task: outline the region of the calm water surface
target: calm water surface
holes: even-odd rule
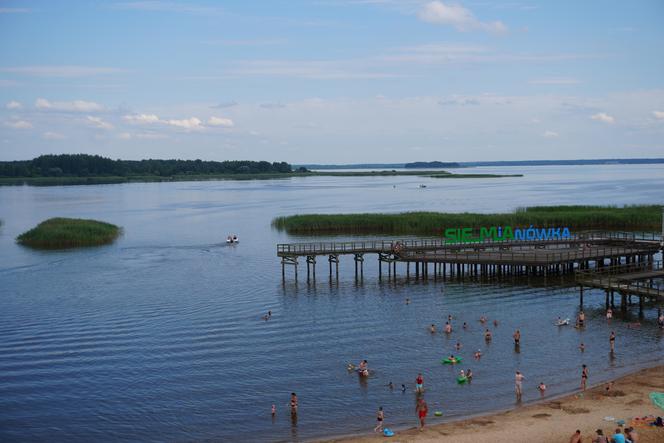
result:
[[[603,316],[603,293],[586,293],[587,329],[553,327],[555,317],[573,317],[577,311],[578,297],[575,288],[558,284],[560,280],[489,282],[379,282],[375,257],[367,256],[364,283],[354,283],[352,258],[342,257],[339,282],[329,282],[323,257],[315,285],[301,279],[282,285],[276,243],[303,240],[270,229],[270,220],[277,215],[314,212],[503,211],[526,205],[664,203],[664,165],[476,168],[478,172],[525,173],[523,178],[448,180],[413,177],[325,177],[262,181],[163,183],[41,188],[0,187],[0,351],[0,441],[286,441],[371,431],[378,406],[385,406],[387,426],[415,426],[413,386],[418,372],[425,374],[426,399],[433,410],[442,410],[448,419],[514,406],[513,375],[518,368],[526,375],[524,402],[538,399],[537,383],[546,381],[551,396],[577,388],[582,363],[589,364],[592,384],[662,360],[664,352],[663,336],[654,323],[655,311],[649,307],[641,329],[626,328],[636,311],[608,326]],[[54,216],[96,218],[123,226],[124,234],[113,246],[65,252],[36,252],[16,245],[13,238],[42,220]],[[460,340],[464,366],[476,373],[472,385],[456,385],[456,369],[439,363]],[[367,358],[374,372],[366,382],[346,371],[345,364]],[[490,345],[484,343],[479,316],[485,314],[500,321]],[[449,313],[455,317],[452,337],[427,332],[432,322],[440,328]],[[286,407],[291,390],[300,398],[299,421],[292,424]],[[607,351],[610,330],[617,331],[617,351],[612,358]],[[520,352],[515,352],[510,335],[519,327],[523,335]],[[228,247],[223,239],[230,232],[239,233],[241,244]],[[407,393],[385,387],[390,382],[408,387]],[[485,352],[479,363],[471,357],[476,348]],[[274,317],[266,323],[259,317],[270,309]],[[278,408],[275,420],[269,416],[272,403]],[[584,341],[588,350],[582,355],[577,348]],[[464,320],[471,326],[465,332],[459,327]]]

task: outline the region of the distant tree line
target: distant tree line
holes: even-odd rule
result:
[[[406,168],[421,168],[419,169],[426,168],[457,168],[461,166],[458,162],[454,162],[429,161],[431,162],[415,162],[407,163],[403,166]]]
[[[292,169],[291,165],[285,162],[249,161],[224,161],[180,160],[175,159],[167,160],[150,159],[137,161],[127,160],[114,160],[97,155],[77,154],[64,154],[60,155],[44,155],[31,160],[0,162],[0,177],[55,177],[134,176],[212,175],[219,174],[290,173]]]

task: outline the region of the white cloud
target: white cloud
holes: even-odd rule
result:
[[[595,114],[590,117],[593,120],[599,121],[605,123],[612,124],[615,122],[615,118],[603,112],[602,112]]]
[[[132,136],[130,133],[124,132],[119,134],[118,133],[118,138],[124,140],[128,140],[132,138]]]
[[[557,132],[549,130],[546,130],[542,135],[547,138],[555,138],[559,136],[559,135]]]
[[[139,133],[135,135],[136,138],[141,139],[145,139],[149,140],[154,139],[165,139],[169,138],[167,135],[154,132],[146,132],[142,133]]]
[[[176,120],[174,119],[165,121],[165,123],[169,125],[174,126],[188,130],[196,130],[203,129],[204,127],[201,120],[195,117],[192,117],[187,119]]]
[[[159,116],[152,114],[136,114],[132,115],[126,115],[122,118],[128,122],[134,124],[146,124],[159,123],[160,121]]]
[[[210,126],[217,126],[230,127],[234,126],[234,124],[233,120],[227,118],[211,116],[206,123]]]
[[[89,116],[87,116],[87,119],[88,123],[96,128],[100,129],[107,130],[113,129],[113,125],[105,121],[99,117]]]
[[[42,134],[42,138],[46,140],[62,140],[66,138],[66,136],[62,134],[54,132],[46,132]]]
[[[653,111],[653,114],[655,118],[660,120],[664,120],[664,111]]]
[[[40,110],[48,110],[70,112],[96,112],[103,111],[104,107],[94,102],[79,100],[64,102],[51,102],[42,98],[38,98],[35,103],[35,107]]]
[[[12,100],[5,104],[6,109],[13,110],[20,109],[22,108],[22,104],[20,102]]]
[[[507,32],[508,29],[506,25],[499,21],[489,22],[482,22],[477,19],[471,11],[458,4],[446,4],[441,1],[430,1],[422,6],[417,16],[423,21],[434,24],[447,25],[455,27],[458,31],[466,31],[478,29],[490,32],[499,33]]]
[[[13,120],[15,121],[11,121],[5,122],[5,125],[15,129],[28,129],[33,127],[33,126],[30,122],[23,120]]]
[[[0,68],[0,72],[4,72],[37,77],[49,77],[64,78],[85,77],[106,74],[120,73],[125,71],[121,69],[108,67],[78,66],[73,66],[24,66]]]

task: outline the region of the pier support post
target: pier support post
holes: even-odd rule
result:
[[[356,253],[355,255],[354,253],[355,269],[355,278],[357,281],[358,275],[358,265],[359,263],[360,273],[360,278],[363,279],[363,264],[364,260],[363,253]]]
[[[579,287],[579,298],[580,306],[582,309],[583,305],[583,301],[584,303],[583,296],[583,287],[581,284]]]
[[[308,256],[306,257],[307,269],[307,281],[311,280],[310,279],[310,266],[313,275],[313,279],[315,282],[316,278],[316,256]]]
[[[330,254],[328,259],[329,263],[329,270],[330,280],[332,277],[332,268],[334,262],[336,269],[336,278],[338,281],[339,271],[339,255],[335,254]]]

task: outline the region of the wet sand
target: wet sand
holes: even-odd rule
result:
[[[591,442],[596,429],[602,429],[605,435],[611,436],[618,426],[616,422],[604,420],[609,416],[625,420],[625,428],[633,418],[649,415],[664,416],[664,412],[652,403],[648,396],[651,391],[664,392],[664,365],[639,371],[616,380],[609,392],[605,391],[605,384],[580,392],[552,400],[548,400],[502,412],[465,420],[428,426],[423,432],[415,428],[398,431],[394,437],[388,439],[380,434],[341,438],[327,441],[332,442],[350,442],[365,443],[381,441],[410,442],[501,443],[526,442],[549,443],[568,442],[575,430],[581,430],[584,442]],[[635,427],[640,435],[640,443],[664,443],[664,429],[640,425]],[[390,428],[389,409],[386,413],[386,426]],[[376,423],[367,423],[368,430]],[[414,423],[418,420],[413,416]]]

